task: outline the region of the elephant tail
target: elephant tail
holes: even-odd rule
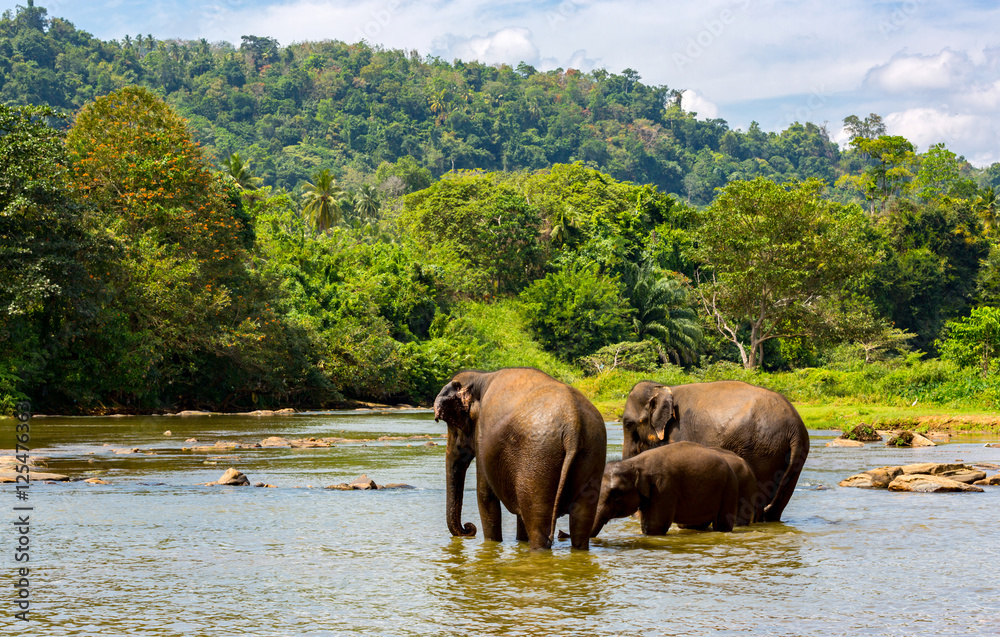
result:
[[[564,457],[555,499],[553,506],[552,518],[549,537],[551,542],[555,540],[556,527],[556,523],[560,513],[560,505],[562,501],[565,486],[568,480],[569,475],[576,453],[576,448],[569,449]]]
[[[790,442],[789,458],[788,463],[783,471],[780,479],[776,484],[771,500],[764,508],[764,521],[778,521],[794,490],[799,476],[805,463],[810,447],[808,433],[804,425],[799,424]]]

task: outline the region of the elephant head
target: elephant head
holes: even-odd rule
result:
[[[446,452],[446,512],[448,527],[453,536],[474,536],[478,530],[472,522],[461,524],[461,518],[465,479],[468,468],[476,453],[475,427],[478,415],[479,401],[473,395],[474,387],[468,383],[464,384],[456,377],[442,388],[434,402],[435,421],[444,420],[448,426],[448,436]]]
[[[669,432],[672,424],[676,422],[674,411],[674,396],[669,387],[646,381],[644,381],[632,389],[622,419],[624,436],[623,445],[623,458],[628,459],[646,450],[660,445],[665,440],[669,440]]]
[[[606,523],[613,518],[629,517],[640,508],[640,496],[648,496],[649,492],[648,482],[626,463],[622,462],[610,462],[606,466],[602,481],[601,491],[591,537],[596,537]]]

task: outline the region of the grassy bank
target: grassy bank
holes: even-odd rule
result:
[[[752,372],[733,365],[716,365],[688,372],[672,366],[648,374],[615,370],[579,381],[574,385],[591,399],[608,420],[619,420],[629,389],[640,380],[647,379],[670,385],[728,379],[744,381],[780,392],[793,402],[808,426],[815,429],[841,429],[863,423],[885,428],[924,430],[985,431],[1000,433],[1000,415],[997,411],[1000,384],[994,379],[938,361],[910,361],[893,363],[875,363],[851,369],[806,369],[780,373]]]

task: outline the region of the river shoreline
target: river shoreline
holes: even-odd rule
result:
[[[806,405],[796,404],[796,408],[802,415],[807,427],[814,430],[841,430],[859,424],[868,424],[883,430],[912,431],[922,432],[1000,434],[1000,415],[989,413],[971,413],[959,414],[934,411],[934,407],[925,407],[917,414],[868,417],[864,414],[857,414],[854,406],[846,406],[841,410],[835,405]],[[246,412],[224,412],[201,410],[184,410],[173,412],[158,410],[127,413],[59,414],[33,414],[33,418],[118,418],[141,417],[182,418],[220,416],[281,417],[334,412],[394,412],[412,410],[428,410],[430,406],[402,404],[389,404],[355,401],[333,409],[322,408],[318,409],[298,408],[263,409]],[[602,416],[607,422],[617,422],[620,418],[621,407],[597,404]],[[829,418],[825,412],[841,412],[836,419]],[[13,418],[13,416],[0,416],[0,420]]]

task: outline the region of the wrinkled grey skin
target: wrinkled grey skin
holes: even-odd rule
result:
[[[578,391],[533,368],[509,368],[491,372],[467,371],[458,373],[442,389],[434,402],[435,420],[445,420],[449,426],[446,459],[446,510],[448,529],[456,536],[474,536],[477,528],[471,523],[461,524],[462,502],[466,472],[473,458],[477,463],[477,497],[485,539],[502,541],[500,503],[517,516],[517,540],[528,541],[531,549],[550,549],[557,517],[567,513],[570,517],[570,535],[573,548],[588,550],[606,456],[606,427],[599,411]]]
[[[710,523],[717,532],[731,532],[737,519],[739,496],[739,483],[723,451],[684,441],[651,449],[625,460],[608,463],[603,476],[601,494],[592,534],[595,538],[610,519],[630,516],[637,510],[641,512],[640,522],[643,533],[649,535],[664,535],[674,523],[690,528],[707,528]]]
[[[744,459],[750,467],[757,481],[757,492],[754,503],[755,521],[778,521],[792,494],[809,451],[809,438],[801,418],[794,408],[782,395],[760,387],[737,381],[718,381],[669,387],[650,381],[641,381],[635,385],[628,396],[622,420],[624,433],[623,458],[629,458],[651,448],[679,441],[689,441],[729,450]]]

